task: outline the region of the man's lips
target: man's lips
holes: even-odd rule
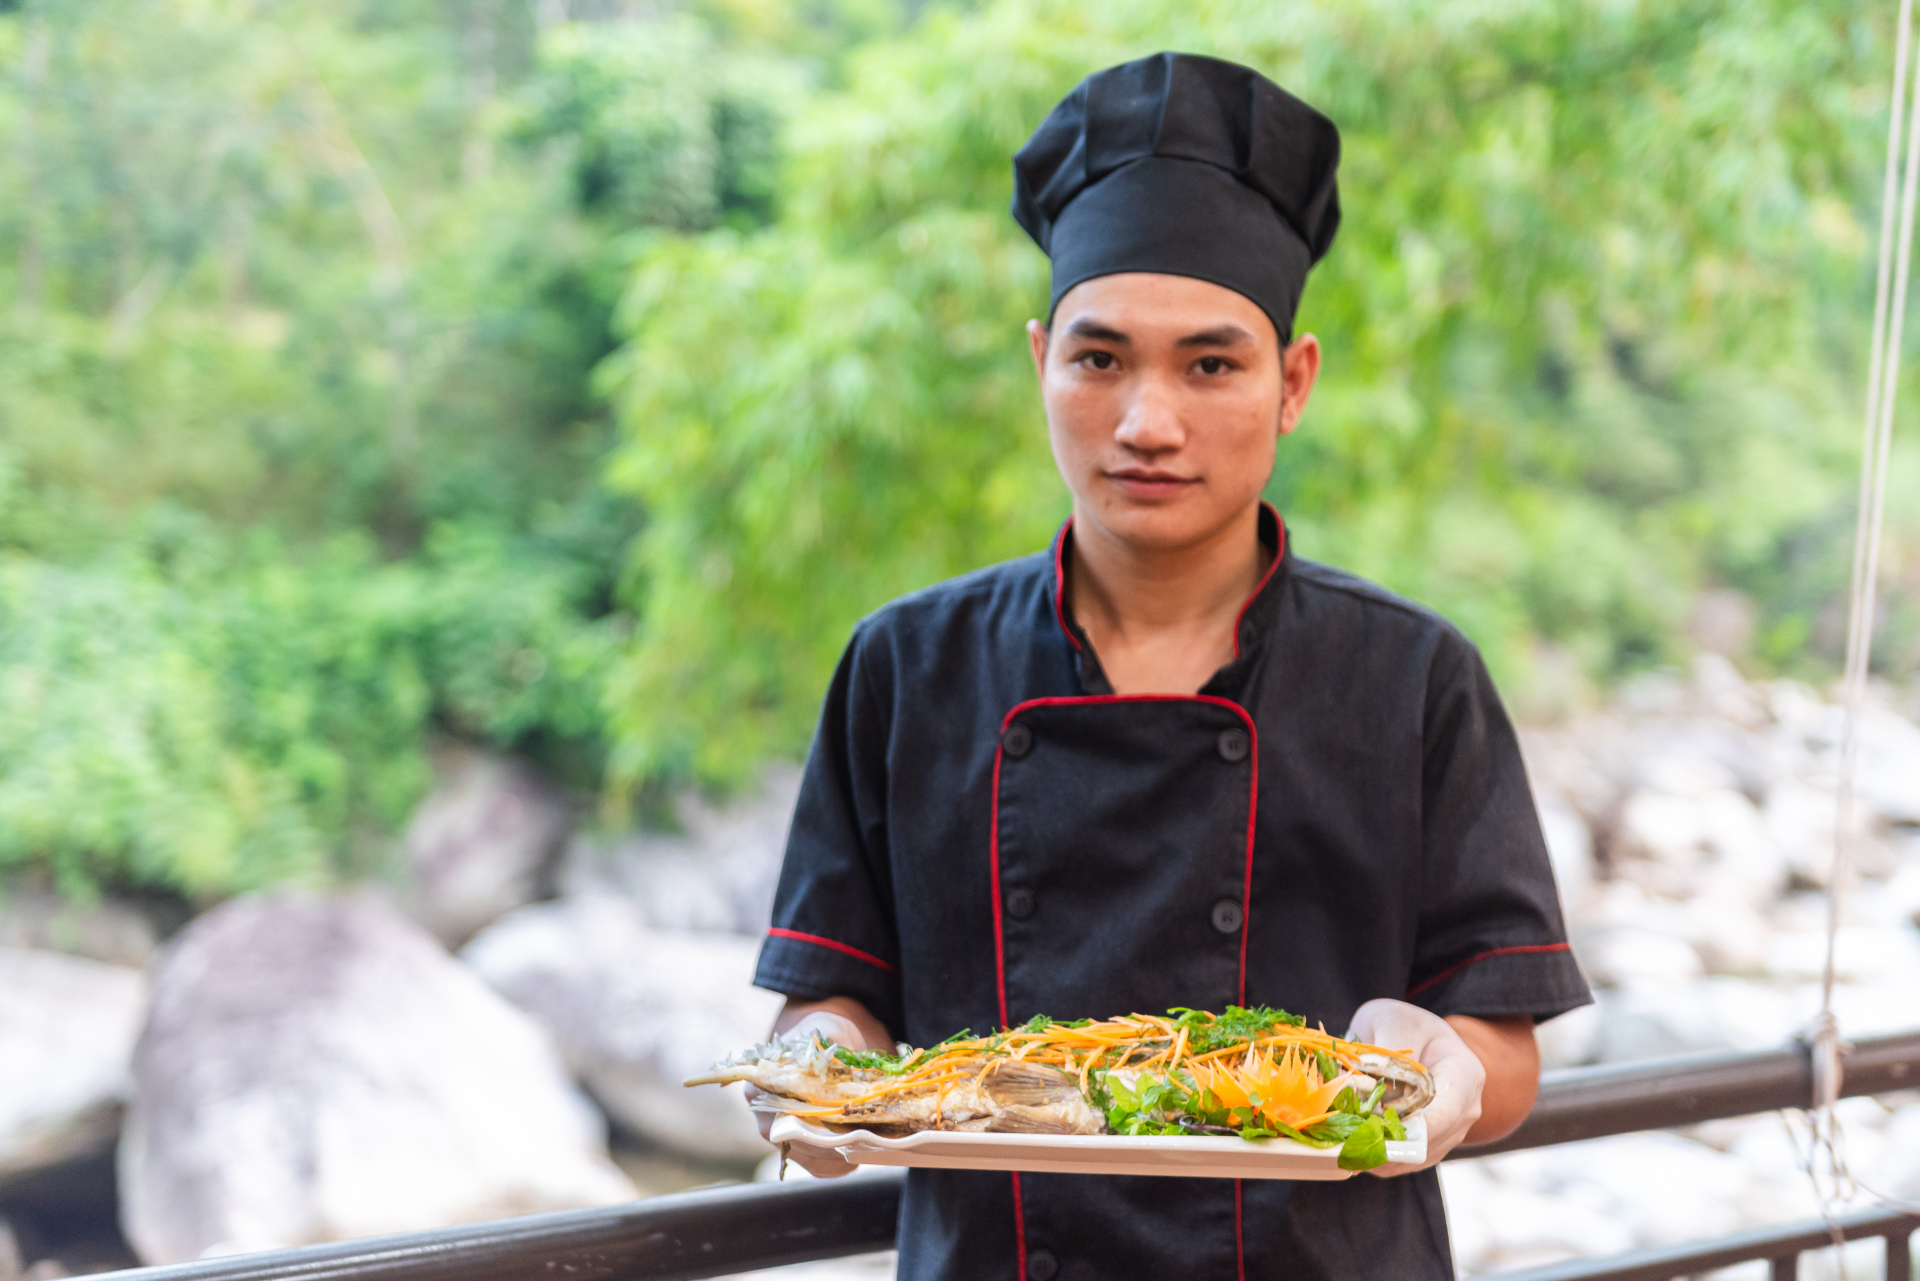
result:
[[[1150,498],[1163,498],[1173,496],[1198,483],[1197,478],[1149,469],[1130,468],[1106,472],[1107,477],[1123,492],[1135,497]]]

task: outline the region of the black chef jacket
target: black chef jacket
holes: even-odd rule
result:
[[[1262,538],[1279,554],[1238,620],[1236,656],[1195,695],[1114,695],[1087,637],[1064,608],[1070,522],[1051,549],[910,594],[861,621],[835,673],[805,772],[757,985],[797,998],[855,997],[904,1041],[927,1046],[967,1027],[983,1033],[1044,1013],[1060,1020],[1236,1004],[1275,1005],[1340,1031],[1363,1001],[1394,996],[1442,1014],[1549,1017],[1591,1000],[1570,952],[1516,737],[1475,648],[1440,617],[1352,576],[1293,556],[1277,513],[1262,507]],[[1312,1183],[912,1170],[900,1216],[900,1277],[915,1280],[1145,1278],[1450,1278],[1453,1272],[1436,1174]]]

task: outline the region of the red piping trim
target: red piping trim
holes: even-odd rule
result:
[[[1236,618],[1233,631],[1234,653],[1236,661],[1241,657],[1241,626],[1250,607],[1261,595],[1284,559],[1287,533],[1283,518],[1271,505],[1262,501],[1261,507],[1273,513],[1278,533],[1278,540],[1274,558],[1252,592],[1243,604]]]
[[[1241,718],[1249,735],[1250,790],[1243,883],[1242,914],[1237,1003],[1246,1004],[1247,945],[1250,932],[1251,889],[1258,796],[1259,733],[1250,714],[1238,703],[1215,695],[1135,694],[1131,695],[1095,695],[1043,697],[1020,702],[1006,713],[999,728],[1002,735],[1020,712],[1034,707],[1139,702],[1199,702],[1231,709]],[[996,975],[1000,1023],[1003,1028],[1010,1026],[1006,992],[1004,935],[998,830],[998,804],[1003,748],[997,747],[994,763],[990,837],[990,870],[993,888],[993,911]]]
[[[895,966],[875,955],[834,940],[815,935],[773,926],[768,932],[771,936],[790,939],[829,948],[880,968],[890,973],[899,973]]]
[[[1027,1249],[1025,1239],[1024,1221],[1020,1177],[1019,1172],[1012,1172],[1011,1177],[1012,1183],[1017,1259],[1017,1281],[1025,1281],[1027,1274]]]
[[[1070,516],[1056,534],[1053,547],[1055,578],[1055,589],[1054,608],[1057,623],[1077,652],[1082,650],[1082,645],[1066,622],[1064,615],[1064,548],[1067,534],[1073,524]]]
[[[1237,1281],[1245,1281],[1244,1239],[1243,1226],[1242,1180],[1236,1179],[1234,1183],[1236,1260],[1237,1264]]]
[[[993,894],[992,908],[994,932],[994,950],[1000,1027],[1009,1027],[1005,975],[1004,934],[998,832],[998,800],[1004,746],[997,746],[994,761],[990,829],[990,871]],[[1018,1177],[1015,1173],[1015,1192],[1016,1220],[1019,1206]],[[1003,720],[1001,733],[1004,734],[1007,721]]]
[[[1405,999],[1410,999],[1447,978],[1483,960],[1502,955],[1550,953],[1570,950],[1570,942],[1560,942],[1551,944],[1513,946],[1491,949],[1471,956],[1445,969],[1409,989],[1405,994]]]

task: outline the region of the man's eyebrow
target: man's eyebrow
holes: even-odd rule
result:
[[[1130,345],[1130,338],[1125,334],[1095,320],[1083,317],[1075,320],[1069,327],[1067,332],[1072,336],[1121,345]]]
[[[1185,336],[1177,341],[1176,346],[1180,348],[1207,347],[1226,347],[1255,342],[1255,336],[1240,325],[1229,322]]]

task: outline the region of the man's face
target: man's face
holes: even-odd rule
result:
[[[1318,341],[1306,334],[1282,352],[1273,323],[1259,307],[1239,293],[1195,278],[1133,272],[1101,277],[1077,285],[1059,301],[1050,331],[1035,321],[1028,328],[1056,462],[1074,497],[1077,517],[1095,522],[1115,539],[1140,551],[1179,550],[1219,533],[1255,503],[1271,472],[1278,437],[1294,429],[1319,369]]]

